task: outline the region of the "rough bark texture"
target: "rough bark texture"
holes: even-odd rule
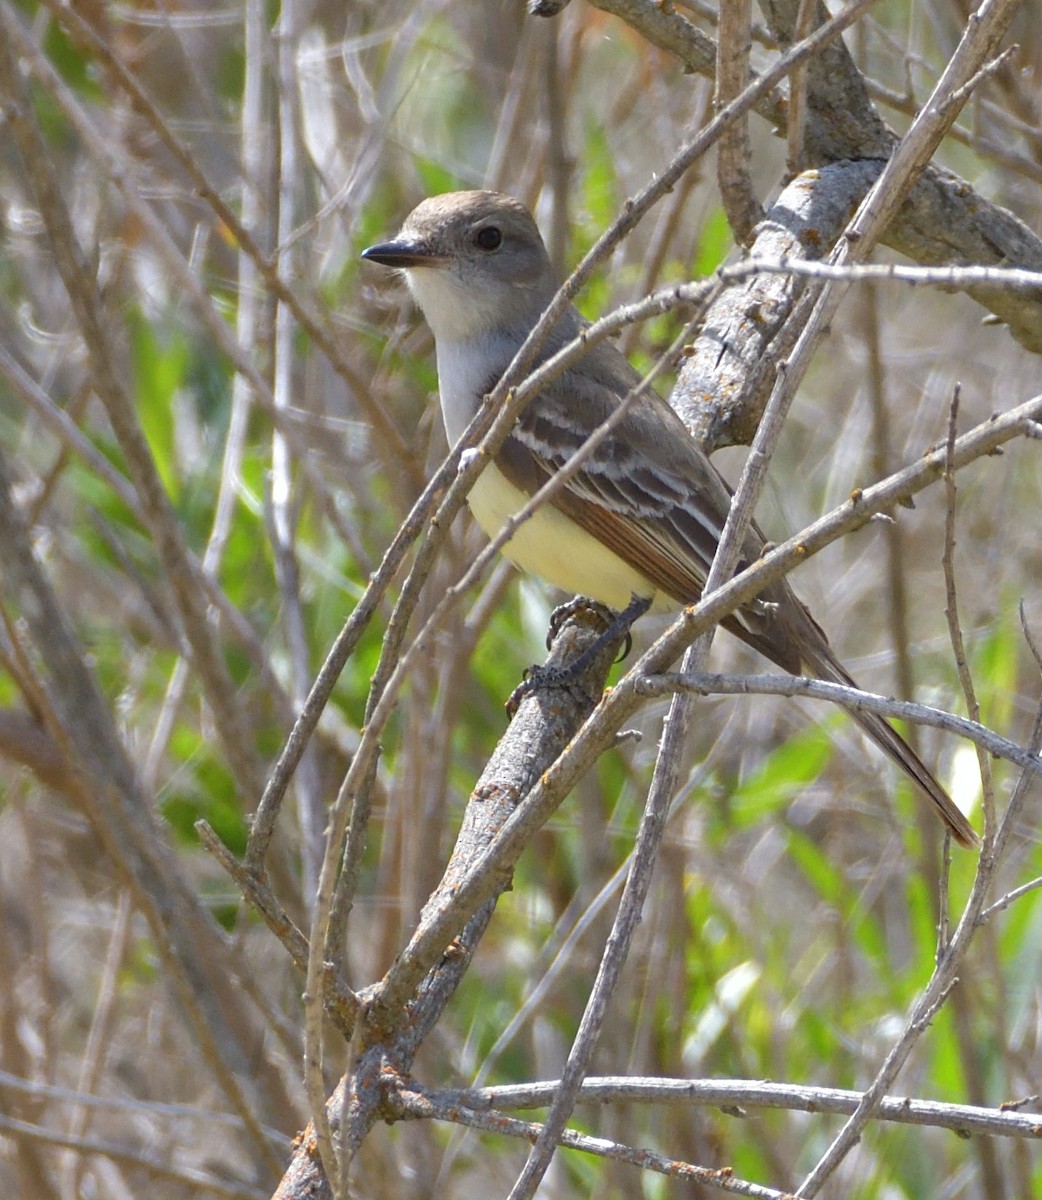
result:
[[[799,330],[785,324],[806,284],[800,277],[760,274],[727,289],[707,313],[670,398],[690,430],[709,452],[726,445],[747,444],[755,433],[773,382],[776,365],[786,354]],[[752,258],[773,259],[785,257],[820,258],[827,253],[882,167],[880,162],[844,162],[805,173],[789,184],[758,227],[749,252]]]

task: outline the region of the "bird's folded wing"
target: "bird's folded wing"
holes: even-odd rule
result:
[[[711,467],[712,478],[698,478],[702,464],[697,459],[675,463],[676,449],[655,444],[655,438],[671,436],[670,426],[648,428],[648,421],[623,421],[587,458],[549,502],[662,590],[682,603],[693,603],[700,595],[721,534],[730,495]],[[525,412],[495,459],[498,467],[514,486],[531,496],[580,449],[594,425],[577,419],[563,404],[543,395]]]

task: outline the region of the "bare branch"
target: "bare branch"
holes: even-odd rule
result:
[[[978,721],[922,704],[885,697],[842,685],[798,676],[772,675],[728,675],[697,673],[660,673],[635,681],[635,687],[647,696],[667,694],[680,689],[700,695],[746,695],[755,694],[803,697],[826,700],[853,711],[865,711],[938,729],[964,737],[987,754],[1009,761],[1029,772],[1042,773],[1042,759],[998,734]]]
[[[850,1114],[856,1109],[862,1094],[852,1090],[755,1080],[727,1079],[681,1079],[589,1076],[582,1084],[579,1103],[605,1105],[632,1102],[653,1104],[726,1108],[779,1108],[796,1111]],[[1041,1114],[1013,1111],[1007,1106],[987,1108],[900,1097],[888,1096],[883,1099],[874,1117],[882,1121],[950,1129],[964,1136],[989,1135],[1033,1139],[1042,1138]],[[536,1083],[471,1089],[436,1090],[423,1088],[423,1092],[442,1105],[455,1104],[478,1111],[546,1107],[558,1086],[558,1081],[541,1081]]]

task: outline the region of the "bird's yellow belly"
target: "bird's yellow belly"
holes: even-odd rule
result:
[[[648,579],[561,512],[546,503],[518,527],[501,552],[521,570],[537,575],[563,590],[588,596],[617,610],[623,610],[634,596],[652,598],[652,611],[669,611],[678,609],[676,601],[657,590]],[[506,521],[523,507],[529,498],[512,485],[493,463],[488,465],[469,494],[469,505],[478,523],[489,537],[495,537]]]

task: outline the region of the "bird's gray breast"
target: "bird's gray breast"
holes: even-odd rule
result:
[[[521,343],[517,339],[497,334],[485,334],[478,337],[459,341],[438,340],[437,345],[437,362],[442,413],[449,445],[455,445],[478,409],[484,395],[491,391],[509,365]]]

